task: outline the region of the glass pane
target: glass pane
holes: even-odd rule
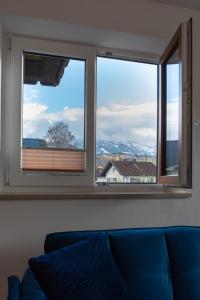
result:
[[[178,175],[178,170],[179,150],[178,146],[179,136],[179,116],[180,94],[180,68],[178,56],[178,48],[168,61],[166,65],[166,163],[165,161],[166,169],[166,175]]]
[[[52,56],[42,54],[24,53],[23,99],[22,138],[21,145],[22,143],[21,167],[23,171],[84,171],[85,167],[84,132],[85,72],[85,61],[66,57]]]
[[[157,65],[149,64],[111,58],[97,57],[97,118],[96,141],[96,172],[97,182],[122,183],[156,183],[157,131]]]

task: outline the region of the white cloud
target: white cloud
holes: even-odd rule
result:
[[[155,144],[156,142],[157,130],[156,132],[157,114],[157,108],[154,102],[132,105],[117,104],[104,106],[98,109],[97,128],[97,139],[109,140],[120,141],[127,141],[125,140],[134,141],[144,144]]]
[[[39,90],[38,92],[37,88],[31,88],[31,90],[29,86],[28,88],[25,84],[24,87],[24,102],[31,102],[38,101],[39,97]]]
[[[179,105],[178,101],[179,100],[168,103],[167,108],[167,139],[170,140],[177,140],[178,138],[179,132],[178,127],[179,129],[179,117],[178,119],[179,113]]]
[[[48,108],[47,106],[39,103],[29,102],[25,103],[24,102],[23,109],[23,120],[26,121],[35,120],[35,119],[44,117],[44,115],[46,112]]]
[[[119,142],[130,141],[135,141],[141,144],[155,145],[157,137],[157,110],[155,102],[151,102],[139,104],[127,104],[122,101],[121,103],[104,105],[98,108],[97,115],[97,139],[106,140],[111,140]],[[62,111],[49,112],[47,106],[39,102],[39,98],[38,91],[33,89],[26,94],[26,99],[23,106],[23,136],[26,137],[45,138],[49,125],[56,121],[64,121],[68,123],[70,129],[78,139],[83,139],[84,125],[83,127],[84,115],[84,110],[81,108],[74,108],[64,107]],[[168,105],[168,111],[170,128],[174,128],[171,132],[171,136],[174,137],[177,135],[177,124],[178,102],[173,102]]]
[[[61,111],[57,111],[53,113],[48,111],[48,106],[40,103],[34,102],[30,99],[24,103],[23,108],[23,137],[41,138],[45,137],[49,126],[54,122],[59,121],[64,121],[68,123],[70,130],[74,133],[76,137],[83,139],[83,122],[84,114],[83,109],[77,108],[69,109],[64,109]]]
[[[80,120],[82,121],[83,120],[83,116],[84,112],[83,109],[79,108],[71,108],[73,109],[68,108],[64,108],[64,110],[63,114],[67,121],[68,120],[70,122],[78,122]]]

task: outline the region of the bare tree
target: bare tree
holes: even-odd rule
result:
[[[69,128],[68,124],[62,121],[58,121],[49,126],[46,137],[48,142],[50,146],[53,146],[59,148],[70,148],[73,146],[74,148],[75,137],[69,129]]]

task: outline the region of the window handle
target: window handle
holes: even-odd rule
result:
[[[196,119],[194,123],[195,126],[199,126],[200,124],[200,119]]]

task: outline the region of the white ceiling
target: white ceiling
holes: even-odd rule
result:
[[[54,40],[67,41],[92,45],[95,45],[101,47],[123,50],[138,52],[138,54],[142,52],[149,54],[156,57],[160,55],[167,44],[168,40],[164,38],[140,35],[121,32],[114,31],[95,28],[91,27],[74,25],[70,24],[44,20],[40,19],[35,19],[27,17],[14,16],[10,15],[6,15],[1,17],[3,26],[3,30],[5,33],[17,35],[27,36],[50,39]]]
[[[168,4],[170,5],[181,6],[187,8],[200,10],[200,0],[147,0],[150,1],[162,3]]]

